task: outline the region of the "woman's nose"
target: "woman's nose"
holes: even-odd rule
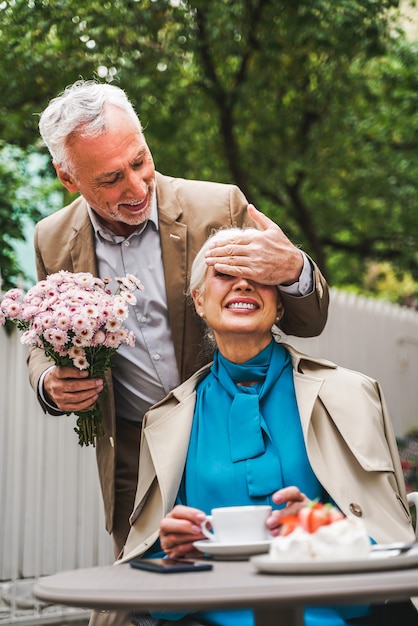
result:
[[[243,277],[237,277],[237,278],[234,284],[234,289],[240,290],[244,290],[249,291],[253,290],[253,286],[251,282],[247,279]]]

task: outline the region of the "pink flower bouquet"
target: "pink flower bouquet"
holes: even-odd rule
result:
[[[60,271],[39,282],[24,295],[21,289],[12,289],[5,293],[0,303],[0,325],[5,324],[6,320],[11,320],[23,333],[21,340],[24,345],[39,347],[57,365],[73,366],[81,370],[87,369],[91,377],[103,378],[106,371],[111,365],[112,357],[123,342],[133,347],[135,340],[133,334],[122,325],[128,314],[128,305],[137,303],[133,291],[143,289],[141,282],[132,274],[116,279],[119,287],[114,295],[108,287],[110,281],[106,279],[102,280],[89,273],[75,273]],[[92,408],[77,413],[76,431],[80,446],[94,444],[104,433],[100,408],[97,402]]]

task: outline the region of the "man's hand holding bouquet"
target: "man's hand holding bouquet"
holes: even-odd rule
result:
[[[128,315],[128,306],[136,304],[135,290],[144,290],[141,283],[132,273],[116,280],[119,286],[113,295],[108,286],[110,281],[106,279],[102,280],[89,273],[75,273],[60,271],[39,282],[24,295],[21,289],[12,289],[5,293],[0,303],[0,325],[6,324],[6,320],[12,321],[23,333],[21,340],[24,345],[40,347],[55,364],[75,367],[81,370],[87,370],[92,378],[104,378],[104,374],[111,365],[112,357],[123,342],[133,347],[135,340],[133,334],[124,327],[123,323]],[[78,435],[80,446],[94,444],[104,434],[100,406],[96,403],[93,407],[78,413],[75,431]]]

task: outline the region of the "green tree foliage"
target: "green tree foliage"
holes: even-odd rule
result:
[[[397,0],[163,0],[4,0],[0,5],[0,136],[10,143],[25,147],[37,143],[37,117],[50,98],[80,77],[115,82],[126,90],[139,112],[158,169],[166,174],[236,182],[254,204],[279,223],[291,238],[316,259],[333,285],[362,285],[370,263],[386,262],[418,279],[417,245],[418,217],[415,188],[418,172],[417,129],[418,123],[418,47],[408,42],[396,23]]]
[[[37,221],[45,212],[45,202],[48,201],[51,206],[57,207],[58,202],[62,201],[62,193],[56,189],[58,185],[55,179],[48,175],[47,162],[46,157],[32,152],[27,152],[16,146],[0,142],[0,264],[1,274],[0,289],[5,290],[24,283],[25,273],[20,266],[15,247],[16,242],[25,240],[25,228],[29,221]]]

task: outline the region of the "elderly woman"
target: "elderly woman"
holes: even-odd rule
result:
[[[332,501],[346,514],[354,514],[362,518],[372,539],[379,542],[408,541],[414,538],[400,463],[392,428],[378,383],[363,375],[340,367],[328,361],[307,356],[279,342],[273,331],[284,312],[277,288],[218,272],[205,264],[205,254],[212,244],[234,239],[237,230],[227,229],[218,232],[208,240],[196,257],[191,271],[190,292],[198,315],[205,321],[216,344],[212,364],[202,369],[149,411],[144,420],[140,455],[139,480],[131,529],[121,561],[140,555],[182,557],[197,554],[192,542],[204,539],[199,524],[213,507],[231,505],[272,504],[273,511],[267,522],[272,534],[277,534],[281,517],[310,500]],[[305,610],[306,625],[370,624],[369,607],[342,607],[333,609],[314,608]],[[195,623],[245,626],[253,624],[251,610],[202,612],[177,623]],[[179,620],[179,615],[156,615],[154,619]],[[145,624],[147,619],[138,616],[133,623]]]

